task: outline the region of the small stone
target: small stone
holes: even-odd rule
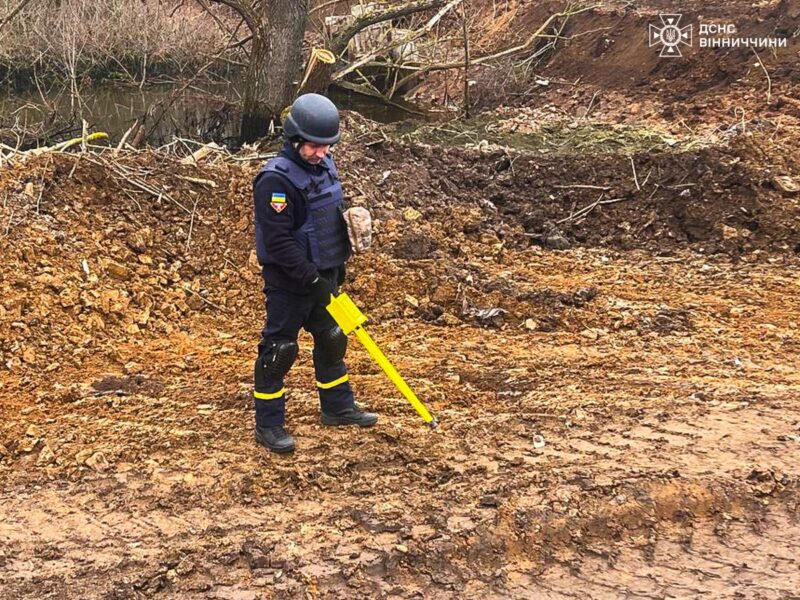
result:
[[[94,470],[99,472],[104,471],[110,466],[108,462],[102,452],[95,452],[85,461],[85,465],[90,468]]]
[[[56,462],[56,457],[52,450],[48,444],[44,444],[42,448],[36,461],[36,466],[43,466],[51,464]]]
[[[395,547],[396,550],[400,552],[405,554],[409,551],[407,546],[403,544],[397,544]]]
[[[190,309],[195,310],[199,310],[203,308],[204,304],[202,300],[197,294],[192,294],[187,297],[186,303]]]
[[[403,212],[403,216],[405,220],[410,221],[414,221],[419,219],[423,216],[419,211],[413,208],[409,207]]]
[[[135,374],[141,372],[141,365],[133,361],[129,361],[123,366],[123,370],[125,374]]]
[[[175,569],[176,574],[183,577],[191,573],[195,568],[193,561],[188,557],[184,557],[178,564]]]
[[[25,433],[26,436],[34,438],[38,438],[42,437],[42,432],[35,424],[30,424]]]
[[[33,451],[39,443],[39,438],[25,437],[18,442],[17,447],[18,452],[23,453],[28,453]]]
[[[543,246],[550,249],[563,250],[570,248],[570,243],[566,237],[562,233],[557,230],[552,230],[543,235],[542,242]]]
[[[482,496],[479,502],[481,506],[486,507],[497,507],[499,504],[499,500],[497,496],[493,494],[487,494]]]
[[[773,177],[773,183],[777,189],[785,193],[794,194],[800,192],[800,184],[792,178],[788,176],[781,175]]]
[[[453,326],[461,325],[461,321],[454,315],[450,313],[445,312],[439,317],[434,322],[440,325]]]
[[[531,330],[536,330],[538,327],[538,322],[533,319],[529,318],[525,320],[524,325],[526,329]]]
[[[258,261],[257,255],[255,250],[251,250],[250,254],[248,258],[247,265],[251,272],[256,273],[261,273],[261,267]]]
[[[739,237],[739,233],[737,229],[724,224],[721,224],[721,231],[723,239],[734,239]]]
[[[141,253],[145,251],[148,245],[144,235],[142,235],[142,232],[135,232],[132,237],[129,243],[132,249],[137,252]]]
[[[131,271],[126,267],[116,262],[112,261],[108,261],[106,264],[106,270],[111,277],[119,280],[126,281],[131,278]]]
[[[90,458],[94,452],[93,449],[85,449],[80,451],[76,454],[74,459],[77,464],[85,464],[88,458]]]
[[[420,307],[419,306],[419,300],[413,296],[409,295],[405,295],[405,301],[410,305],[416,308]]]
[[[498,244],[499,240],[495,234],[491,232],[485,232],[480,234],[479,238],[480,244],[491,245]]]

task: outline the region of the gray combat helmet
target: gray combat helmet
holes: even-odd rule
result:
[[[284,122],[284,135],[290,140],[294,141],[300,139],[319,144],[328,145],[336,144],[340,140],[339,125],[339,113],[333,102],[326,97],[315,93],[309,93],[298,97],[293,103],[289,115]]]

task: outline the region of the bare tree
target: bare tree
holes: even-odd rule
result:
[[[229,7],[241,16],[249,30],[250,49],[244,84],[240,136],[242,141],[253,141],[267,132],[270,122],[279,119],[280,111],[289,104],[294,93],[294,82],[302,56],[302,45],[309,8],[309,0],[210,0]],[[202,6],[207,7],[205,0],[197,0]]]
[[[240,135],[241,141],[251,141],[265,134],[271,123],[279,122],[281,110],[290,104],[298,90],[297,81],[302,63],[302,47],[309,11],[309,0],[209,0],[229,7],[243,19],[250,32],[247,40],[251,43],[243,93],[242,116]],[[336,57],[341,55],[349,42],[356,34],[370,25],[445,5],[447,0],[417,0],[409,2],[398,2],[364,14],[332,40],[330,49]],[[324,92],[329,85],[336,66],[321,62],[320,69],[307,78],[302,91]],[[197,0],[202,6],[207,7],[208,0]]]

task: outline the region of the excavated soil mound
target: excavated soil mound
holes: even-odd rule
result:
[[[773,187],[773,174],[797,175],[795,159],[751,136],[729,146],[678,153],[640,153],[630,158],[611,155],[548,157],[506,150],[458,149],[387,140],[348,121],[348,136],[337,155],[352,203],[368,205],[376,219],[375,247],[351,262],[346,289],[371,318],[368,329],[443,425],[430,432],[356,342],[347,360],[359,399],[381,414],[379,426],[365,431],[330,429],[319,425],[308,335],[290,378],[289,425],[300,445],[292,458],[271,456],[252,442],[251,363],[263,317],[260,274],[252,252],[250,181],[258,165],[222,161],[194,167],[157,153],[48,154],[0,172],[0,252],[0,482],[0,586],[9,597],[348,598],[572,597],[581,588],[592,597],[791,597],[798,587],[797,536],[798,358],[797,197]]]
[[[376,428],[355,431],[320,426],[309,335],[288,378],[288,426],[299,442],[294,456],[272,456],[252,440],[251,368],[264,314],[261,277],[253,250],[251,183],[258,162],[213,154],[198,166],[155,152],[48,153],[0,168],[0,596],[11,598],[432,598],[795,598],[800,585],[798,550],[800,287],[798,62],[795,46],[755,55],[749,47],[708,52],[685,48],[684,59],[662,59],[647,44],[647,27],[676,4],[657,0],[640,3],[607,2],[568,20],[552,53],[503,69],[470,67],[476,106],[505,106],[470,122],[378,125],[348,113],[337,160],[351,204],[368,206],[375,220],[374,247],[350,261],[345,289],[370,318],[366,327],[442,425],[429,431],[355,340],[346,358],[357,398],[382,416]],[[475,57],[521,41],[562,3],[514,1],[470,4]],[[732,22],[747,36],[797,35],[798,3],[776,2],[681,3],[684,23]],[[414,93],[439,101],[463,89],[451,72],[430,76]]]
[[[552,50],[547,48],[553,37],[543,37],[526,49],[469,69],[473,110],[493,110],[500,106],[519,108],[549,108],[563,116],[581,119],[587,115],[613,122],[636,123],[662,119],[680,132],[737,127],[753,119],[768,127],[800,126],[800,63],[798,59],[798,29],[800,25],[800,4],[795,0],[710,2],[646,0],[638,3],[603,1],[565,20],[557,19],[543,34],[560,36]],[[483,2],[473,5],[470,22],[472,28],[471,53],[473,60],[522,45],[553,14],[575,10],[576,6],[560,1],[533,2],[513,0],[504,3]],[[462,73],[450,71],[431,75],[410,92],[412,96],[440,105],[462,101]],[[661,16],[681,13],[678,27],[691,27],[691,44],[678,45],[682,57],[660,57],[661,45],[649,46],[650,26],[663,27]],[[461,60],[462,47],[455,42],[451,60]],[[735,39],[736,47],[709,47],[714,43],[723,44]],[[776,47],[760,46],[762,39],[773,39]],[[717,26],[734,27],[730,33],[720,33]],[[711,34],[700,30],[711,26]]]

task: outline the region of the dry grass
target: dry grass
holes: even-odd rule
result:
[[[35,0],[0,31],[0,72],[17,78],[30,77],[33,73],[75,80],[114,73],[138,81],[153,72],[183,73],[202,63],[226,42],[227,36],[207,14],[195,4],[155,0],[64,0],[57,4]],[[19,0],[0,0],[0,16],[8,13]],[[235,27],[235,20],[223,9],[215,9],[223,22]]]

